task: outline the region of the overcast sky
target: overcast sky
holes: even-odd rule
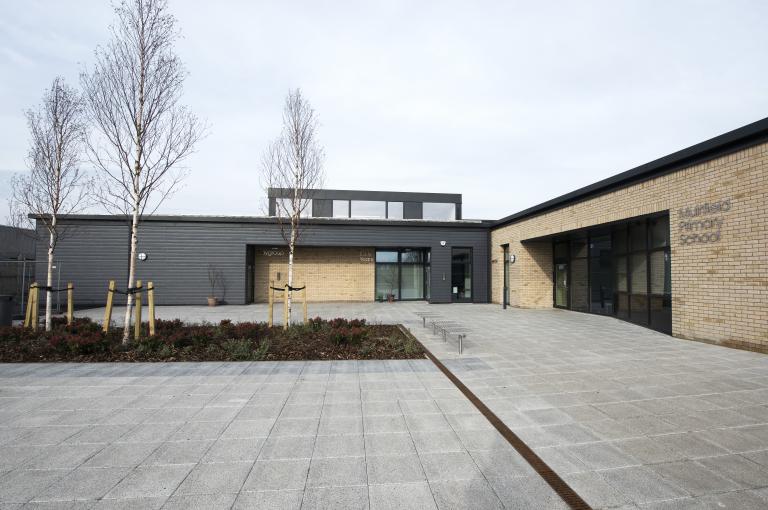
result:
[[[279,133],[282,102],[288,88],[301,87],[321,119],[320,138],[326,150],[326,188],[418,191],[463,193],[465,218],[498,218],[768,116],[768,29],[768,1],[716,1],[493,2],[403,1],[295,2],[170,0],[183,35],[176,48],[189,72],[183,101],[210,124],[210,132],[187,163],[190,173],[183,188],[160,209],[160,213],[260,215],[259,159],[267,143]],[[92,61],[94,47],[107,41],[113,12],[106,0],[3,1],[0,23],[0,219],[5,221],[9,176],[24,171],[28,137],[23,111],[39,102],[45,88],[57,74],[77,86],[79,70]]]

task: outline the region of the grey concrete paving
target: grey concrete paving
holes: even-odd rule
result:
[[[559,310],[502,310],[495,305],[399,303],[393,304],[311,304],[310,315],[360,317],[379,322],[405,324],[500,417],[595,508],[768,508],[768,356],[673,338],[614,319]],[[346,415],[336,418],[350,435],[383,434],[391,434],[391,440],[363,439],[370,504],[378,501],[396,507],[405,504],[398,484],[410,488],[408,503],[463,507],[470,501],[482,507],[547,508],[560,502],[517,456],[499,443],[499,437],[448,384],[412,394],[414,403],[397,400],[399,416],[392,401],[362,402],[383,414],[364,417],[362,424]],[[267,311],[263,305],[216,307],[160,307],[158,316],[188,320],[264,320]],[[421,326],[417,311],[430,311],[469,329],[463,357],[457,354],[454,338],[447,342]],[[16,446],[19,426],[47,428],[49,417],[32,411],[18,417],[20,425],[4,427],[0,433]],[[13,491],[27,495],[35,484],[46,485],[49,475],[41,471]],[[282,481],[311,469],[306,462],[283,466]],[[38,453],[20,442],[6,461]],[[53,457],[57,465],[77,462],[76,454],[63,450]],[[294,440],[289,446],[275,443],[274,450],[308,450],[310,446]],[[349,463],[338,467],[352,479],[361,467]],[[356,501],[357,493],[331,496],[341,501]],[[267,470],[259,483],[268,486],[275,473]],[[371,452],[390,454],[370,463]],[[17,480],[19,472],[11,470],[3,479]],[[273,501],[294,501],[286,493]],[[285,430],[304,430],[299,422]],[[308,501],[306,481],[301,500]]]
[[[0,508],[374,508],[518,508],[531,498],[530,491],[508,491],[509,478],[532,478],[533,472],[429,360],[383,361],[129,364],[0,364]],[[552,503],[544,507],[563,508],[552,490],[539,484],[537,489]]]

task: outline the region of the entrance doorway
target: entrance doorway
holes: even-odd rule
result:
[[[568,308],[568,263],[557,263],[555,266],[555,272],[554,276],[555,280],[555,290],[554,303],[555,307]]]
[[[452,248],[452,272],[452,300],[455,302],[472,302],[472,248]]]
[[[615,223],[562,234],[553,240],[554,307],[613,316],[667,333],[672,332],[671,287],[671,259],[669,217],[667,212],[630,219]]]

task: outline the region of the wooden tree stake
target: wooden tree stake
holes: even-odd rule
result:
[[[39,288],[35,282],[32,292],[32,301],[33,305],[32,309],[31,326],[33,331],[37,331],[39,326]]]
[[[269,284],[268,293],[268,326],[271,327],[273,326],[273,315],[274,293],[273,286],[275,281],[270,280]]]
[[[27,296],[27,302],[25,319],[24,323],[24,327],[31,327],[32,307],[32,299],[33,289],[36,283],[31,283],[29,289]]]
[[[155,333],[155,312],[154,293],[154,289],[153,282],[149,281],[147,288],[147,294],[149,310],[149,335],[154,337]]]
[[[307,294],[306,283],[305,283],[302,291],[303,303],[303,311],[304,325],[308,324],[307,302]]]
[[[113,301],[115,287],[115,283],[114,279],[109,281],[107,300],[104,319],[103,328],[102,328],[104,333],[108,333],[110,325],[112,313]]]
[[[136,280],[136,284],[135,287],[137,291],[135,295],[135,312],[134,335],[134,339],[138,341],[141,335],[141,326],[142,304],[141,294],[142,284],[142,280]]]
[[[286,283],[284,288],[283,305],[284,325],[284,329],[287,329],[289,325],[288,304],[289,287]]]
[[[73,285],[70,281],[67,285],[67,325],[71,325],[73,321]]]

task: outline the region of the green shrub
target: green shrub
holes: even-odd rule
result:
[[[253,351],[252,356],[252,361],[259,361],[264,359],[269,350],[271,343],[268,339],[264,338],[259,344],[256,350]]]
[[[252,341],[248,339],[230,339],[222,343],[222,348],[228,355],[230,359],[241,361],[250,360],[252,356]]]

